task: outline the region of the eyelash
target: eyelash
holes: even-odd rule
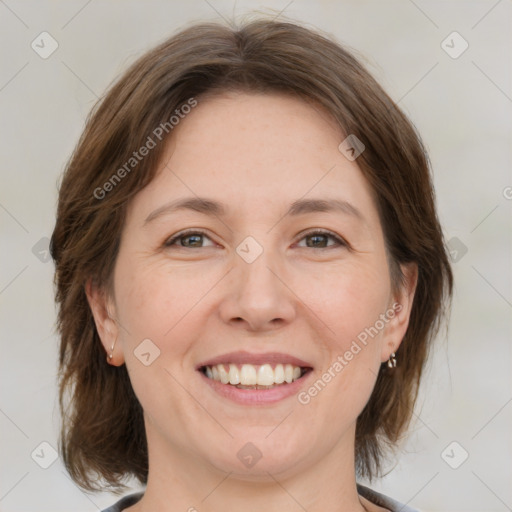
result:
[[[326,230],[315,230],[304,233],[299,240],[300,241],[308,237],[316,235],[326,236],[331,238],[336,241],[336,245],[332,245],[327,247],[320,247],[320,249],[327,249],[332,248],[336,246],[348,247],[348,243],[340,237],[334,233],[330,231]],[[170,247],[176,244],[177,241],[190,235],[201,235],[205,236],[211,240],[207,233],[201,230],[197,229],[190,229],[178,233],[169,239],[164,243],[165,247]],[[190,248],[182,246],[179,248],[192,249],[199,249],[202,247],[194,247]],[[314,247],[305,247],[310,249],[314,249]]]

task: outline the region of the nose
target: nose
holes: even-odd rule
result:
[[[296,314],[294,295],[281,272],[274,270],[276,266],[275,261],[270,261],[265,252],[252,263],[248,263],[236,255],[235,268],[230,274],[225,296],[220,306],[220,314],[223,321],[234,326],[238,325],[250,331],[272,331],[283,327],[293,321]]]

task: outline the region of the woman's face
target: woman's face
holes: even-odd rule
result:
[[[298,99],[277,95],[233,94],[201,101],[174,129],[163,167],[154,180],[134,198],[129,208],[114,275],[114,294],[108,306],[116,323],[103,323],[96,312],[96,320],[107,352],[117,335],[113,364],[127,364],[133,388],[144,409],[151,463],[165,458],[250,478],[292,475],[329,459],[333,465],[353,464],[354,425],[372,392],[380,366],[398,346],[406,330],[411,303],[407,293],[393,296],[382,230],[370,189],[358,166],[337,148],[346,137],[325,114]]]

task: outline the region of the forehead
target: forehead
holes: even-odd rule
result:
[[[198,100],[198,105],[175,126],[169,139],[161,167],[154,180],[135,197],[132,208],[142,216],[174,199],[193,196],[212,198],[226,205],[228,211],[238,216],[259,210],[260,216],[287,208],[298,199],[315,198],[349,201],[370,220],[378,221],[370,187],[355,161],[349,161],[337,148],[346,136],[328,113],[312,103],[290,96],[275,94],[230,93]]]

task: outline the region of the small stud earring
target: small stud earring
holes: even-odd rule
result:
[[[396,355],[393,351],[390,356],[388,361],[387,364],[389,368],[395,368],[397,364],[396,357]]]
[[[117,337],[116,339],[112,345],[110,350],[110,354],[108,356],[107,362],[110,362],[113,358],[113,353],[115,344],[117,341]]]

